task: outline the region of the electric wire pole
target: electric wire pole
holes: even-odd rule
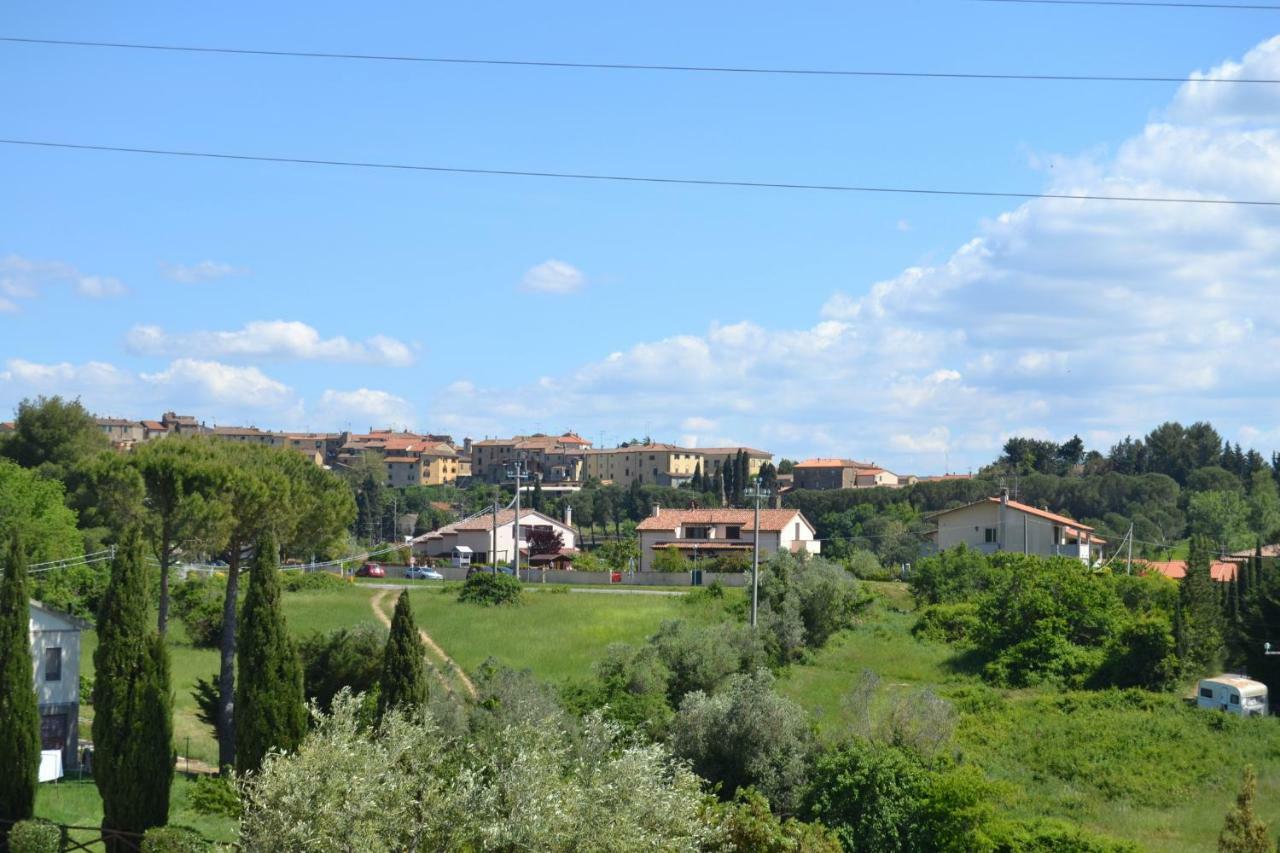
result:
[[[513,522],[514,577],[519,581],[520,575],[520,544],[519,533],[521,509],[521,480],[528,477],[527,468],[520,460],[516,460],[508,471],[515,483],[515,515]]]
[[[752,486],[746,491],[746,495],[754,499],[754,512],[753,539],[752,598],[750,623],[752,628],[756,628],[758,617],[759,561],[759,542],[760,530],[759,525],[760,501],[762,497],[768,496],[769,492],[761,488],[759,475],[754,478]]]

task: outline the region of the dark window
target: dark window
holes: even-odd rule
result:
[[[984,541],[987,543],[997,543],[997,528],[993,527],[986,527],[984,533]]]
[[[1203,698],[1207,698],[1211,699],[1214,697],[1214,693],[1212,689],[1208,688],[1200,688],[1199,695]]]
[[[726,526],[726,539],[741,539],[741,526]]]
[[[1240,704],[1240,700],[1238,695],[1231,695],[1229,698],[1230,704],[1235,705]]]
[[[58,647],[45,648],[45,681],[61,681],[62,659],[62,649]]]
[[[63,713],[41,715],[41,743],[42,749],[65,749],[68,739],[68,715]]]
[[[709,538],[709,528],[704,526],[689,526],[685,528],[685,537],[692,539],[705,539]]]

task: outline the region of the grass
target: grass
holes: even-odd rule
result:
[[[1259,776],[1258,811],[1272,826],[1280,825],[1280,719],[1241,719],[1197,710],[1176,695],[1132,691],[1062,692],[1051,689],[997,690],[984,686],[954,647],[918,641],[909,633],[914,617],[902,584],[867,584],[879,592],[879,600],[856,628],[835,638],[805,664],[791,668],[778,687],[813,713],[824,741],[846,737],[853,722],[842,701],[863,671],[872,670],[880,677],[881,702],[894,692],[927,687],[952,699],[960,713],[954,748],[958,756],[983,768],[989,778],[1006,783],[1011,794],[1001,808],[1014,818],[1053,817],[1156,851],[1214,850],[1226,810],[1232,805],[1245,764],[1252,764]]]
[[[36,816],[58,823],[75,826],[96,827],[102,823],[102,802],[93,779],[78,780],[71,778],[55,783],[46,783],[39,786],[36,804]],[[210,839],[225,842],[234,840],[236,834],[234,823],[230,818],[204,816],[190,809],[188,798],[192,783],[187,777],[177,774],[171,792],[170,823],[190,827]],[[74,838],[86,840],[92,836],[92,832],[72,832]]]

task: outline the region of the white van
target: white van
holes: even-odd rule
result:
[[[1242,716],[1267,716],[1267,685],[1241,676],[1221,675],[1219,676],[1200,680],[1197,693],[1197,704],[1199,708],[1217,710]]]

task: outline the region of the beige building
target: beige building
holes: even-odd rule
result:
[[[656,553],[661,549],[675,549],[692,559],[740,553],[750,556],[754,546],[754,511],[745,509],[705,509],[677,510],[654,507],[653,514],[637,525],[641,557],[639,570],[651,571]],[[816,540],[814,527],[799,511],[788,509],[761,509],[760,514],[760,553],[762,558],[781,550],[797,553],[819,554],[822,544]]]
[[[704,474],[708,473],[703,452],[670,444],[652,443],[609,449],[585,451],[585,478],[616,483],[628,488],[633,482],[666,486],[678,486],[688,482],[702,464]]]
[[[740,451],[744,451],[747,455],[748,469],[748,477],[753,478],[759,475],[760,470],[764,464],[772,460],[773,454],[766,451],[745,447],[723,447],[719,448],[698,448],[697,452],[701,453],[704,459],[704,467],[703,472],[705,476],[713,476],[716,464],[720,464],[722,470],[732,462]]]
[[[917,482],[915,477],[902,477],[873,463],[859,462],[851,459],[815,458],[796,463],[793,472],[794,489],[827,490],[901,486]]]
[[[270,447],[285,447],[288,443],[285,434],[262,430],[255,427],[230,427],[214,427],[210,434],[216,438],[242,443],[257,444]]]
[[[95,419],[98,427],[111,441],[116,448],[131,448],[135,443],[145,441],[147,437],[147,430],[142,422],[125,419],[100,417]]]
[[[1091,565],[1100,560],[1105,541],[1094,534],[1094,528],[1067,517],[1008,499],[1007,492],[1000,497],[991,497],[966,505],[934,514],[929,518],[937,524],[930,537],[937,550],[946,550],[961,544],[987,554],[1003,550],[1045,556],[1069,556]]]
[[[547,435],[539,434],[501,439],[485,439],[469,443],[471,476],[492,483],[510,482],[508,471],[516,461],[522,462],[531,476],[547,483],[576,482],[584,478],[583,455],[592,446],[589,441],[570,431],[560,435]]]

